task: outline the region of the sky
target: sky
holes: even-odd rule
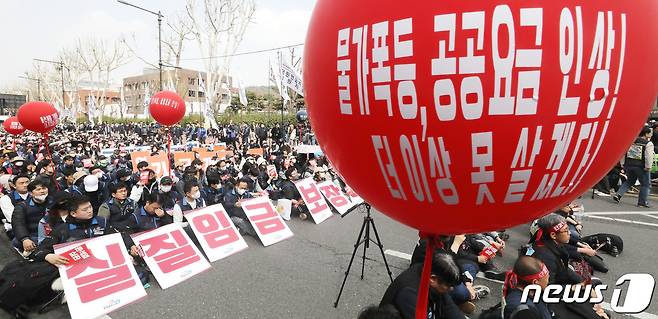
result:
[[[157,43],[157,17],[111,0],[34,0],[30,1],[4,0],[0,4],[0,25],[2,46],[0,44],[0,88],[27,86],[26,80],[17,78],[33,68],[33,58],[54,60],[61,49],[74,45],[78,39],[95,38],[113,41],[124,35],[129,38],[134,34],[136,41],[133,46],[139,56],[157,65],[158,52]],[[310,18],[316,0],[255,0],[256,6],[253,23],[249,26],[237,52],[253,51],[303,43]],[[268,77],[268,59],[275,54],[273,52],[234,57],[231,66],[231,74],[237,76],[246,86],[267,85]],[[153,11],[161,11],[166,18],[184,10],[186,0],[125,0]],[[123,77],[140,74],[147,65],[137,58],[133,57],[130,62],[113,73],[114,82],[119,83]],[[199,51],[197,41],[186,42],[182,58],[197,58],[205,56]],[[203,66],[200,60],[181,61],[181,67],[202,70]],[[301,55],[303,47],[297,47],[296,54]]]

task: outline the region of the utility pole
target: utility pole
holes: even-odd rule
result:
[[[36,61],[49,63],[54,64],[59,66],[61,74],[62,97],[62,108],[66,110],[65,103],[65,92],[64,73],[64,68],[65,68],[70,71],[70,69],[65,65],[63,61],[56,61],[40,59],[33,59]]]
[[[125,5],[130,6],[143,11],[157,16],[158,26],[158,39],[159,61],[159,82],[160,80],[159,87],[159,91],[163,91],[163,69],[162,52],[161,29],[161,25],[163,16],[160,11],[156,12],[146,9],[125,1],[121,0],[116,1]]]
[[[20,76],[18,77],[23,79],[35,81],[37,82],[37,100],[41,101],[42,100],[41,96],[41,92],[40,85],[41,81],[39,78],[35,78],[24,76]]]

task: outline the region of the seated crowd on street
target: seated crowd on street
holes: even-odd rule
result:
[[[313,135],[308,124],[291,125],[283,130],[277,125],[229,123],[215,130],[190,125],[172,128],[170,133],[173,145],[182,145],[185,151],[222,144],[225,148],[224,157],[214,157],[206,164],[198,157],[186,165],[171,159],[172,176],[159,176],[151,163],[140,161],[134,166],[130,151],[135,147],[147,147],[150,155],[167,154],[167,131],[156,125],[111,124],[94,126],[63,124],[50,134],[50,144],[46,148],[38,135],[25,135],[15,142],[8,136],[3,137],[0,207],[6,236],[0,239],[17,251],[14,257],[27,259],[52,265],[52,279],[33,290],[34,295],[24,299],[38,298],[47,300],[62,291],[55,265],[66,265],[67,259],[54,253],[54,245],[114,233],[121,234],[143,284],[148,284],[149,272],[129,235],[177,222],[187,228],[184,212],[221,203],[242,235],[257,236],[240,205],[245,199],[268,196],[270,200],[289,199],[292,204],[292,218],[309,219],[309,211],[293,182],[311,177],[317,182],[330,181],[343,190],[347,187],[321,152],[299,152],[298,145],[313,144]],[[475,312],[477,301],[491,294],[490,288],[477,282],[485,280],[504,282],[504,303],[482,313],[490,318],[551,318],[560,313],[560,318],[572,318],[571,314],[580,313],[596,318],[609,318],[601,306],[549,305],[531,300],[521,303],[522,289],[529,285],[539,285],[543,290],[549,284],[601,284],[593,272],[608,272],[607,266],[600,255],[604,252],[615,257],[623,251],[621,240],[613,235],[588,234],[576,213],[581,207],[573,202],[534,222],[530,227],[528,244],[520,248],[519,257],[512,269],[502,269],[495,260],[503,253],[517,254],[517,248],[505,245],[509,235],[503,231],[442,237],[440,246],[432,257],[428,318],[463,318]],[[649,207],[648,196],[650,189],[656,136],[648,125],[643,129],[625,157],[596,187],[596,193],[616,202],[639,181],[638,206]],[[426,243],[421,239],[414,251],[410,267],[399,275],[383,295],[381,303],[362,312],[359,318],[415,318],[416,302]],[[263,153],[249,153],[249,149],[261,149]],[[267,171],[273,164],[276,174]]]

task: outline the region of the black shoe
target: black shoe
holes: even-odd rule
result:
[[[486,278],[500,281],[504,281],[507,273],[499,270],[488,270],[484,272],[484,274]]]
[[[637,207],[652,208],[651,206],[645,203],[646,204],[638,204]]]
[[[612,197],[615,202],[620,203],[621,196],[620,196],[616,194],[617,195],[613,195]]]

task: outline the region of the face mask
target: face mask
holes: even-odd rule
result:
[[[35,199],[40,202],[44,202],[46,199],[48,195],[46,193],[45,195],[33,196],[34,198]]]
[[[196,200],[197,199],[199,199],[201,195],[200,192],[197,192],[193,194],[192,193],[191,198],[192,198]]]
[[[237,192],[239,195],[243,195],[244,194],[246,190],[244,189],[239,188],[238,187]]]
[[[76,171],[79,172],[84,170],[84,167],[76,167]],[[49,170],[49,172],[53,173],[52,172],[52,171]]]
[[[172,188],[172,186],[170,185],[166,185],[168,186],[161,186],[161,190],[166,193],[166,192],[170,192]]]
[[[22,167],[23,166],[23,162],[16,162],[15,165],[17,167]]]
[[[103,177],[103,173],[99,173],[101,172],[94,174],[98,179],[101,179]]]
[[[199,170],[203,167],[201,165],[197,165],[195,166],[197,170]]]

